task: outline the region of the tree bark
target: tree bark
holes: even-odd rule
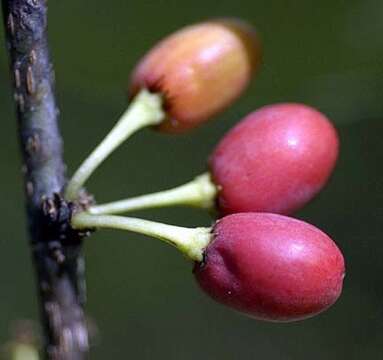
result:
[[[65,166],[62,154],[62,142],[58,126],[58,113],[54,93],[54,75],[49,56],[47,37],[47,0],[2,0],[7,49],[10,57],[10,66],[13,83],[14,99],[16,103],[20,144],[23,157],[23,170],[25,182],[26,204],[31,246],[36,272],[45,342],[44,351],[46,359],[71,360],[85,359],[88,348],[88,337],[83,308],[85,296],[83,259],[81,253],[81,241],[82,235],[72,230],[69,224],[73,205],[63,200],[61,194],[65,184]]]

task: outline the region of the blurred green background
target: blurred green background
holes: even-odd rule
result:
[[[257,0],[215,0],[89,1],[67,0],[50,2],[50,43],[56,71],[57,90],[61,113],[61,126],[65,140],[65,155],[71,172],[111,127],[126,105],[126,88],[131,68],[142,54],[160,38],[186,24],[217,16],[239,16],[255,24],[262,36],[264,45],[264,65],[248,92],[230,110],[191,134],[173,137],[145,130],[119,149],[97,172],[88,185],[100,202],[162,189],[183,183],[204,170],[206,157],[222,135],[245,114],[264,104],[283,101],[299,101],[317,107],[331,118],[338,127],[341,139],[341,155],[336,171],[328,186],[319,197],[297,215],[318,226],[333,236],[344,252],[347,263],[347,274],[342,298],[329,311],[306,321],[289,324],[263,323],[240,315],[212,302],[197,287],[191,273],[191,266],[174,249],[142,236],[102,230],[86,242],[88,298],[87,311],[97,324],[98,334],[93,341],[91,359],[221,359],[313,360],[318,359],[378,359],[383,355],[383,241],[383,165],[382,133],[383,129],[383,44],[381,40],[383,4],[382,0]],[[26,238],[20,163],[6,54],[4,44],[0,56],[0,98],[2,133],[1,147],[0,228],[0,343],[6,342],[11,322],[21,318],[38,319],[34,280]],[[188,226],[208,225],[212,219],[202,211],[178,208],[143,212],[137,215],[165,222]]]

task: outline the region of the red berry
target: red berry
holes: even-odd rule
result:
[[[256,211],[288,214],[300,208],[315,196],[327,181],[335,165],[338,154],[338,139],[336,131],[333,126],[324,115],[312,108],[302,104],[287,103],[267,106],[250,114],[229,132],[220,142],[211,156],[209,164],[213,180],[221,189],[218,196],[218,205],[221,212],[225,214],[250,211]]]
[[[151,91],[163,94],[168,119],[159,125],[159,129],[171,133],[183,132],[200,124],[230,105],[243,91],[247,86],[254,71],[258,66],[260,61],[260,48],[259,41],[254,29],[247,24],[237,20],[230,20],[226,19],[206,22],[186,27],[167,37],[145,55],[133,72],[131,90],[133,95],[143,88],[147,88]]]
[[[280,215],[263,213],[241,213],[227,216],[218,221],[214,229],[214,238],[205,251],[205,263],[195,263],[195,276],[201,288],[215,300],[258,319],[273,321],[293,321],[307,318],[325,310],[337,300],[341,292],[345,269],[343,256],[333,241],[325,234],[310,224]]]

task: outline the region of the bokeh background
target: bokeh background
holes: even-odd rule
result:
[[[110,231],[100,231],[87,241],[85,248],[87,267],[88,302],[87,311],[97,324],[98,334],[93,340],[91,359],[165,359],[169,360],[244,359],[293,360],[378,359],[383,355],[383,240],[383,146],[383,43],[381,39],[383,4],[382,0],[257,0],[155,0],[141,1],[131,0],[89,1],[68,0],[50,2],[50,43],[56,71],[57,88],[68,171],[72,171],[105,134],[126,106],[126,87],[131,69],[142,53],[160,38],[186,24],[217,16],[241,16],[257,26],[264,42],[264,65],[246,94],[224,114],[190,134],[172,137],[145,130],[126,143],[99,169],[89,183],[89,188],[101,202],[171,187],[183,183],[204,170],[207,156],[222,135],[245,114],[265,104],[284,101],[297,101],[313,105],[328,115],[338,127],[341,139],[341,155],[336,171],[325,191],[296,216],[318,226],[333,236],[344,252],[347,263],[347,274],[342,298],[329,311],[306,321],[289,324],[266,323],[252,320],[214,303],[199,290],[191,274],[191,266],[172,248],[142,236]],[[34,279],[26,238],[20,163],[5,46],[0,52],[1,165],[0,196],[0,344],[9,340],[9,328],[16,319],[38,319]],[[188,226],[208,225],[213,220],[202,211],[178,208],[142,212],[135,215],[170,223]]]

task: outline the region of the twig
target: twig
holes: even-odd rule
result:
[[[45,355],[46,359],[73,360],[85,359],[88,348],[88,338],[83,309],[85,289],[83,283],[83,260],[81,254],[81,236],[69,227],[72,205],[65,202],[60,195],[65,184],[65,167],[62,157],[62,142],[57,123],[58,111],[55,100],[53,86],[53,69],[49,59],[46,28],[47,24],[47,0],[2,0],[7,46],[10,57],[10,63],[19,128],[19,134],[23,159],[23,169],[25,180],[28,221],[41,305],[41,310],[45,339]]]

